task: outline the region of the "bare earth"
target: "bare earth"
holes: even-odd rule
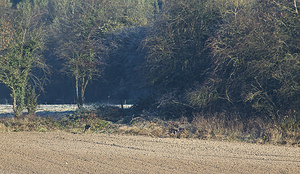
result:
[[[41,133],[29,132],[23,132],[19,133],[0,133],[0,174],[13,173],[19,174],[26,173],[52,173],[56,174],[63,173],[141,173],[182,173],[186,174],[191,173],[258,173],[292,173],[296,174],[300,173],[300,148],[265,145],[226,142],[183,139],[165,139],[136,136],[130,136],[99,134],[75,134],[60,132]]]

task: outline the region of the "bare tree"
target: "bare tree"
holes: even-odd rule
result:
[[[99,15],[100,11],[98,11],[96,2],[92,1],[68,1],[62,0],[60,1],[56,1],[56,7],[60,9],[57,13],[56,19],[53,25],[55,36],[58,41],[56,48],[59,57],[64,60],[64,71],[75,79],[75,85],[77,104],[79,108],[82,108],[85,100],[85,93],[88,83],[96,77],[101,75],[101,65],[103,64],[100,55],[101,49],[99,37],[100,31],[99,27],[100,25]]]

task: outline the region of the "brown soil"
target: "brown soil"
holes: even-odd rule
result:
[[[300,173],[300,148],[292,147],[275,146],[215,141],[209,141],[185,139],[165,139],[146,137],[99,134],[75,134],[60,132],[41,133],[27,132],[19,133],[0,133],[0,173],[18,173],[16,174],[28,173],[118,173],[182,173],[186,174],[191,173],[267,173]]]

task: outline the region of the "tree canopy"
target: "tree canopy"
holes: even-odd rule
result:
[[[60,66],[60,71],[72,76],[78,106],[81,107],[85,101],[85,93],[90,82],[104,76],[116,79],[120,79],[119,86],[136,82],[128,80],[124,83],[124,76],[118,68],[125,67],[136,68],[126,72],[134,72],[140,78],[145,78],[146,85],[154,93],[148,94],[152,100],[154,108],[163,110],[171,106],[171,109],[165,112],[171,117],[181,116],[185,114],[192,116],[193,112],[215,112],[224,111],[245,113],[245,115],[256,115],[276,119],[287,113],[295,113],[299,114],[300,110],[300,31],[299,0],[282,1],[278,0],[129,0],[72,0],[30,0],[16,1],[0,0],[0,81],[10,88],[16,115],[20,116],[25,105],[26,91],[33,91],[35,82],[41,81],[41,74],[45,68],[43,57],[47,60],[56,61]],[[133,56],[126,53],[126,47],[131,52],[139,51],[144,53]],[[120,88],[116,95],[125,90]],[[126,66],[116,66],[124,63]],[[129,62],[134,65],[128,66]]]

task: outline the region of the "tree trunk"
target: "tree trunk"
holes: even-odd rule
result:
[[[298,10],[296,0],[294,0],[294,5],[296,13],[298,14]]]
[[[24,101],[24,97],[23,92],[24,92],[22,88],[18,89],[21,91],[16,91],[16,89],[12,89],[13,106],[13,111],[15,115],[15,117],[19,119],[20,117],[21,119],[23,115]]]
[[[16,118],[20,118],[20,116],[18,112],[17,105],[17,101],[15,91],[12,92],[13,104],[13,111],[15,115]]]
[[[82,103],[80,102],[79,91],[79,79],[76,75],[75,79],[75,83],[76,95],[76,102],[79,109],[83,106],[79,103]]]
[[[76,91],[77,105],[80,110],[82,108],[85,101],[85,91],[88,84],[88,80],[85,80],[85,78],[81,78],[77,77],[75,78],[76,82]]]
[[[120,101],[121,109],[124,110],[124,106],[123,99],[121,96]]]
[[[82,78],[81,81],[81,86],[80,87],[81,91],[80,95],[81,93],[80,98],[81,96],[80,100],[80,104],[82,108],[83,106],[83,105],[85,102],[85,94],[86,88],[88,84],[88,80],[85,80],[85,78]]]
[[[84,88],[84,83],[85,79],[83,77],[81,80],[81,84],[80,88],[81,86],[81,90],[80,103],[82,107],[84,103],[84,91],[85,93]]]

